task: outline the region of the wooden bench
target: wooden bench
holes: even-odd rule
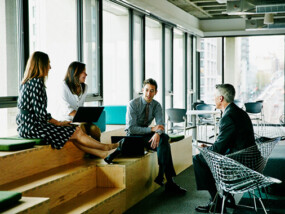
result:
[[[114,160],[119,163],[108,165],[101,159],[92,159],[84,158],[84,154],[69,142],[60,150],[55,150],[48,146],[37,146],[33,148],[21,151],[11,152],[0,152],[0,167],[2,171],[0,178],[0,190],[11,190],[21,192],[24,199],[32,197],[45,199],[44,204],[48,204],[48,209],[50,213],[81,213],[85,212],[96,213],[122,213],[158,188],[160,187],[153,182],[158,172],[157,157],[156,152],[150,152],[143,157],[131,158],[119,158]],[[171,144],[172,155],[175,169],[178,174],[185,169],[192,165],[192,138],[188,137],[180,141]],[[102,133],[101,140],[104,143],[110,143],[112,135],[125,135],[124,128]],[[46,213],[43,207],[43,212],[38,212],[38,209],[30,209],[30,213]],[[43,204],[42,200],[39,204]]]

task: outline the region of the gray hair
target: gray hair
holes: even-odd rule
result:
[[[235,90],[233,86],[234,85],[228,84],[218,84],[217,83],[216,88],[221,96],[223,96],[226,102],[228,103],[232,103],[234,100],[235,94]]]

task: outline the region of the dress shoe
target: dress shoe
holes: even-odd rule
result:
[[[165,191],[171,193],[184,194],[188,191],[186,189],[182,188],[175,183],[173,182],[167,182],[165,185]]]
[[[208,202],[208,204],[202,206],[198,206],[194,209],[198,212],[205,213],[209,213],[210,211],[213,212],[217,213],[221,213],[222,208],[222,204],[220,199],[215,209],[215,204],[211,201]],[[222,212],[226,213],[226,209],[224,206],[224,211]],[[212,210],[211,208],[212,205]]]
[[[163,178],[157,177],[156,177],[154,181],[156,183],[161,186],[164,186],[165,182],[164,184],[164,178],[162,177]]]

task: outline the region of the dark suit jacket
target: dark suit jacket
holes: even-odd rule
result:
[[[233,103],[230,103],[226,108],[220,121],[219,130],[219,134],[217,140],[212,146],[208,148],[212,150],[223,155],[235,152],[248,147],[255,145],[255,141],[253,128],[251,120],[246,112],[244,111]]]

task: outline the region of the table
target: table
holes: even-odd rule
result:
[[[193,132],[193,136],[192,136],[194,140],[196,143],[197,144],[198,144],[197,139],[198,133],[198,129],[196,125],[198,120],[198,115],[203,114],[212,114],[213,116],[214,121],[216,121],[217,115],[220,115],[221,113],[221,111],[219,110],[189,110],[185,113],[190,116],[194,116],[194,120],[195,132]],[[214,124],[214,129],[215,133],[214,136],[214,140],[216,140],[216,135],[217,131],[216,122]]]

